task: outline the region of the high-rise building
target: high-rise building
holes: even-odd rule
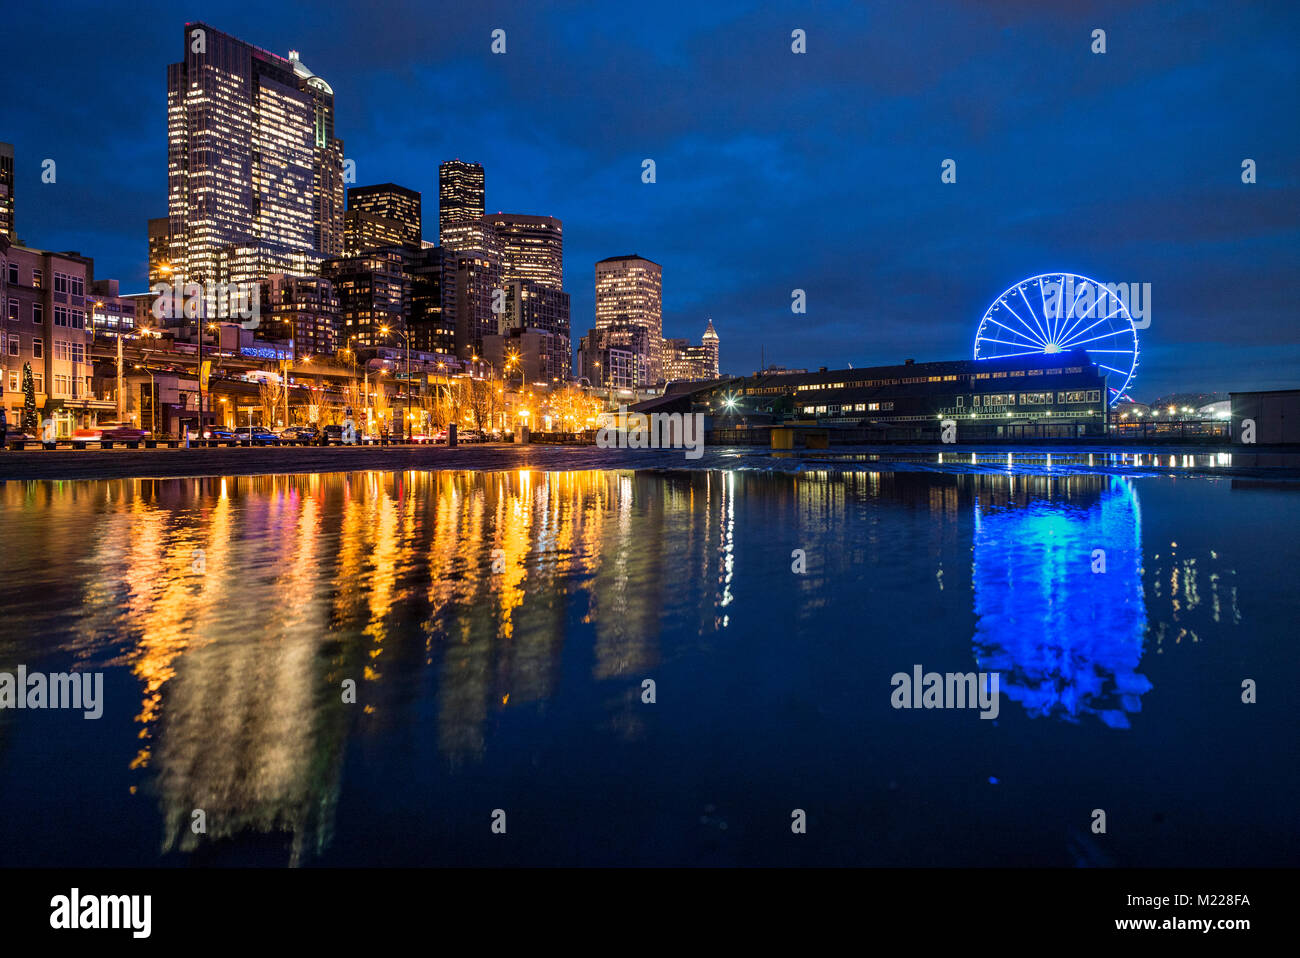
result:
[[[500,333],[501,315],[493,310],[497,290],[502,289],[500,259],[495,253],[478,249],[450,251],[443,249],[443,310],[444,322],[451,324],[455,331],[455,355],[463,360],[483,353],[483,337]]]
[[[148,219],[148,280],[151,287],[158,282],[170,283],[172,279],[170,257],[172,253],[172,244],[170,228],[170,219],[166,217]]]
[[[662,352],[665,380],[669,382],[678,381],[708,380],[718,378],[719,339],[710,318],[699,346],[693,345],[685,338],[664,339]]]
[[[628,323],[616,323],[605,327],[590,330],[580,341],[578,377],[587,379],[592,386],[599,388],[637,388],[656,381],[649,376],[646,368],[651,352],[651,332],[644,325]]]
[[[340,301],[331,281],[322,277],[274,274],[261,280],[259,325],[258,333],[270,340],[291,340],[294,357],[333,354],[339,345],[337,336],[340,318]]]
[[[411,280],[411,306],[408,323],[412,349],[425,352],[454,355],[456,341],[454,315],[454,305],[444,301],[445,275],[442,247],[428,247],[417,250],[407,250],[404,254],[406,271]],[[451,301],[454,290],[446,297]]]
[[[383,249],[355,256],[328,260],[322,266],[322,276],[332,282],[339,304],[338,337],[335,344],[338,349],[388,345],[399,340],[390,339],[381,332],[381,327],[403,330],[410,310],[411,296],[411,280],[406,272],[401,250]]]
[[[701,346],[699,347],[702,367],[708,378],[717,378],[719,374],[720,339],[713,325],[710,317],[707,322],[706,329],[702,336]]]
[[[491,227],[483,222],[485,211],[485,172],[480,164],[457,160],[443,162],[439,168],[439,245],[449,250],[476,249],[492,252],[496,238],[489,239],[484,235]]]
[[[6,235],[11,243],[17,243],[14,206],[15,198],[14,169],[14,148],[12,144],[0,142],[0,235]]]
[[[359,209],[348,209],[345,213],[345,253],[349,256],[353,256],[376,249],[407,245],[404,238],[407,233],[402,223]]]
[[[503,279],[507,283],[517,280],[531,281],[557,290],[563,286],[563,234],[561,221],[554,217],[498,213],[487,215],[488,222],[496,234],[502,257]]]
[[[570,325],[570,295],[562,290],[530,281],[517,280],[505,282],[505,311],[498,326],[502,335],[517,335],[526,331],[544,331],[548,337],[544,342],[545,357],[541,369],[543,379],[548,382],[567,382],[571,374],[572,356]]]
[[[643,377],[638,386],[653,385],[662,378],[662,266],[637,255],[624,255],[605,259],[595,264],[595,297],[596,329],[630,326],[646,329],[645,350],[638,364],[638,374]]]
[[[348,214],[357,213],[346,226],[348,241],[356,243],[373,242],[375,246],[407,244],[416,247],[421,245],[421,193],[390,183],[348,188]],[[367,247],[356,246],[350,253],[361,252]],[[388,241],[374,242],[382,238]]]
[[[294,51],[287,59],[253,46],[197,21],[183,27],[184,60],[168,66],[168,173],[171,262],[177,282],[242,282],[274,272],[313,271],[323,258],[343,250],[342,142],[334,137],[334,93],[327,83],[305,67]]]

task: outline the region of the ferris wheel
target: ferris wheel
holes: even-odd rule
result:
[[[1098,367],[1110,373],[1109,404],[1114,406],[1126,392],[1138,367],[1138,337],[1129,309],[1114,287],[1074,273],[1053,273],[1030,277],[1007,289],[988,307],[977,329],[974,347],[975,360],[1058,353],[1081,348]]]

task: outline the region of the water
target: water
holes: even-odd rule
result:
[[[0,863],[7,865],[831,864],[896,865],[1284,865],[1297,861],[1294,571],[1300,558],[1300,486],[1214,478],[927,468],[911,472],[852,463],[823,471],[371,473],[212,479],[3,483],[0,493],[0,671],[103,671],[104,717],[91,722],[75,711],[0,711]],[[928,672],[998,671],[1002,683],[996,720],[971,709],[893,709],[891,677],[918,665]],[[792,810],[806,811],[808,834],[791,834]],[[1258,683],[1258,704],[1241,702],[1245,679]],[[507,834],[491,833],[493,810],[505,811]],[[1094,808],[1106,812],[1106,834],[1092,834]],[[643,680],[655,681],[655,703],[643,703]],[[194,809],[203,809],[206,833],[193,834]],[[356,682],[356,704],[343,702],[345,680]]]

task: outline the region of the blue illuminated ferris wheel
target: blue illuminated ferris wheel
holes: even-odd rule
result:
[[[1138,366],[1138,337],[1130,311],[1116,289],[1075,273],[1058,273],[1033,276],[1007,289],[988,307],[977,329],[974,347],[975,360],[1056,353],[1082,348],[1096,365],[1110,374],[1109,404],[1113,406],[1124,396]]]

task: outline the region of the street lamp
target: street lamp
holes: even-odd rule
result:
[[[157,439],[157,430],[156,426],[157,418],[157,404],[158,400],[155,381],[154,372],[146,366],[139,364],[135,364],[134,368],[147,372],[150,378],[151,386],[150,396],[151,400],[150,404],[151,408],[151,434]]]
[[[382,326],[379,331],[386,336],[395,335],[400,337],[405,348],[406,364],[406,422],[404,432],[404,439],[410,440],[410,403],[411,383],[410,360],[410,345],[408,335],[398,330],[390,330],[387,326]]]

